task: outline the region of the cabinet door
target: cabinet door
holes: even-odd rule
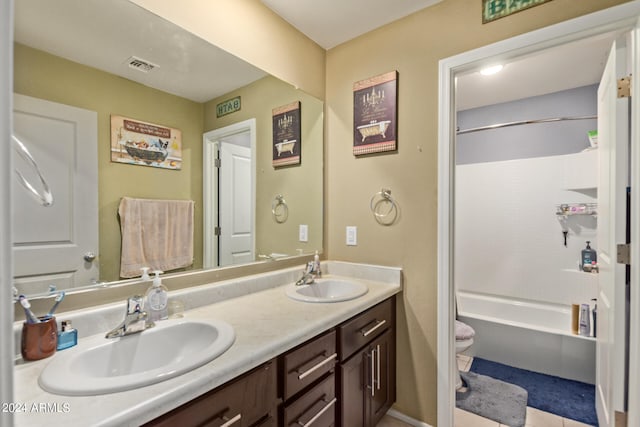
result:
[[[339,388],[340,392],[339,407],[339,426],[345,427],[354,426],[364,426],[365,412],[365,398],[366,394],[369,390],[366,388],[371,378],[367,363],[369,353],[364,351],[355,355],[346,362],[340,365],[339,374]],[[368,378],[365,373],[369,373]]]
[[[394,402],[396,397],[395,364],[395,335],[392,330],[388,330],[370,344],[366,357],[368,368],[371,372],[372,379],[370,392],[365,402],[366,426],[375,426],[390,408]]]

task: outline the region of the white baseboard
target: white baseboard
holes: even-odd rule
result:
[[[417,427],[433,427],[428,424],[424,422],[417,420],[402,413],[392,408],[386,414],[390,416],[411,425]]]

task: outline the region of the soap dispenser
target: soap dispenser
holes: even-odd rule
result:
[[[163,320],[168,318],[168,289],[162,284],[160,275],[162,271],[157,270],[153,272],[155,275],[152,286],[147,290],[145,301],[145,310],[148,316],[148,320],[153,321]]]
[[[321,266],[318,252],[316,249],[314,257],[314,269],[317,277],[319,277],[321,274]]]

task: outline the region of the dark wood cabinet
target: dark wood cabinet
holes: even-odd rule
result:
[[[193,400],[146,424],[144,426],[219,427],[274,427],[278,426],[349,427],[374,427],[396,400],[395,297],[391,297],[371,308],[220,387]]]
[[[335,375],[331,374],[291,402],[287,403],[283,411],[283,426],[287,427],[300,426],[327,427],[332,427],[336,425],[336,407],[337,399],[335,391]]]
[[[277,397],[277,372],[275,360],[264,364],[231,382],[201,396],[146,424],[144,426],[165,427],[179,426],[184,427],[247,427],[276,425],[277,407],[279,401]],[[269,425],[270,418],[275,420]]]
[[[395,357],[395,311],[394,298],[392,298],[347,322],[338,328],[342,351],[341,358],[342,362],[338,370],[339,404],[339,425],[344,427],[357,426],[375,426],[393,404],[396,398]],[[354,352],[352,343],[366,337],[369,337],[361,348]]]

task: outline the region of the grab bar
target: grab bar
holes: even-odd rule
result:
[[[53,205],[53,196],[47,182],[41,172],[37,163],[25,145],[14,135],[11,135],[13,146],[16,151],[28,164],[38,176],[43,189],[42,193],[38,192],[34,186],[27,180],[21,172],[16,169],[15,170],[19,182],[43,207],[48,207]]]

